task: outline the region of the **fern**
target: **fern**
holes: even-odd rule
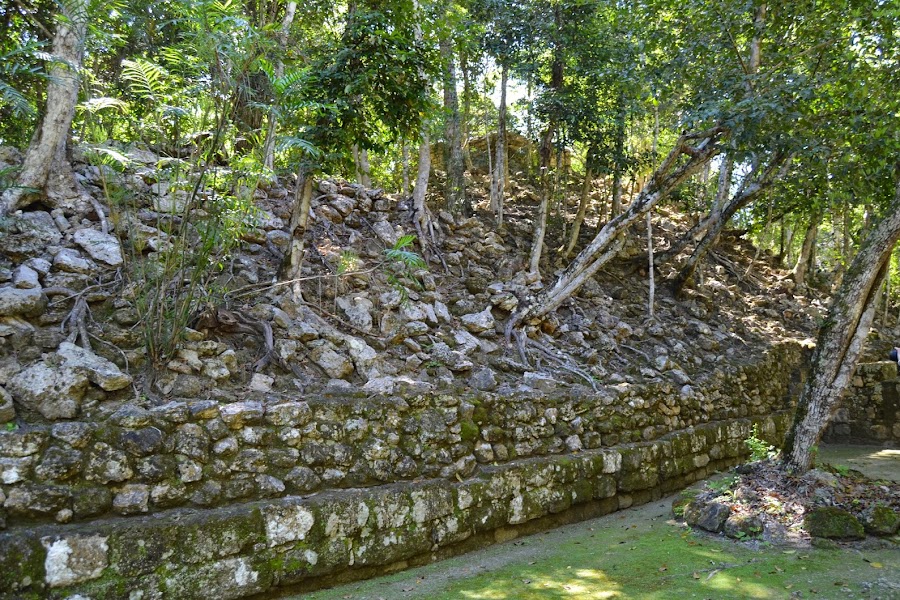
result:
[[[407,270],[427,269],[427,265],[423,259],[418,253],[405,249],[411,246],[416,239],[416,235],[404,235],[397,240],[393,247],[383,250],[387,259],[400,263]]]
[[[167,88],[166,84],[167,72],[161,67],[144,59],[139,58],[135,60],[123,60],[123,67],[122,76],[130,85],[130,91],[140,99],[154,101],[165,94]]]

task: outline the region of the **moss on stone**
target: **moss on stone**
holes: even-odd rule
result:
[[[460,435],[463,442],[469,442],[478,439],[480,431],[478,426],[472,421],[467,420],[460,423],[461,429]]]
[[[832,539],[861,539],[865,537],[864,529],[861,523],[850,513],[840,508],[828,506],[814,508],[807,513],[804,520],[804,525],[811,536]]]

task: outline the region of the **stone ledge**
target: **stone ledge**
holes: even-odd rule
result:
[[[307,497],[290,497],[206,510],[177,509],[142,517],[118,518],[83,524],[14,528],[0,535],[0,598],[65,598],[79,593],[83,598],[121,598],[140,591],[143,598],[238,598],[286,587],[303,591],[428,562],[535,531],[597,516],[652,500],[741,461],[748,451],[743,443],[755,423],[770,442],[781,442],[791,416],[784,410],[771,416],[716,422],[677,432],[658,440],[576,453],[525,459],[498,466],[484,466],[470,478],[456,482],[440,479],[396,483],[372,488],[330,491]]]

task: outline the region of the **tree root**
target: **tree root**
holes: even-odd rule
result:
[[[264,355],[251,366],[253,372],[259,372],[273,362],[286,371],[294,372],[275,351],[274,344],[274,336],[271,325],[266,322],[248,317],[239,311],[228,310],[209,305],[195,318],[192,325],[199,330],[217,330],[230,334],[240,333],[258,336],[262,339],[265,350]]]

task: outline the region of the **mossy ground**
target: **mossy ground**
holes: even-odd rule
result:
[[[817,598],[900,597],[900,553],[895,549],[795,549],[771,546],[755,547],[721,538],[698,534],[672,521],[669,498],[635,509],[506,543],[443,562],[381,578],[303,596],[310,600],[350,600],[403,598],[508,600],[556,598],[581,599],[759,598]]]

